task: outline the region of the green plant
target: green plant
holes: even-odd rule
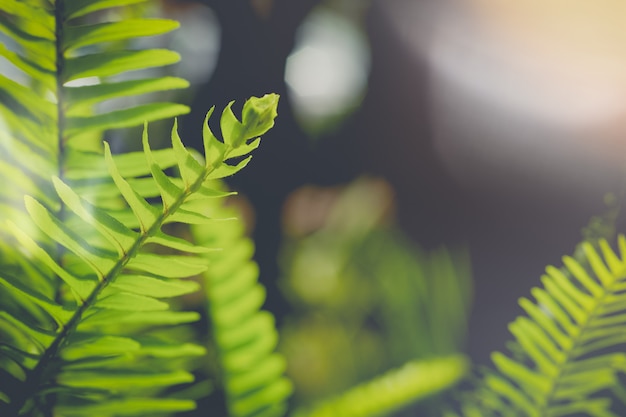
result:
[[[2,416],[155,415],[193,409],[194,401],[181,395],[176,387],[192,383],[197,366],[192,358],[204,355],[206,349],[196,344],[189,324],[198,320],[198,313],[181,310],[172,298],[198,291],[197,282],[181,279],[198,275],[208,269],[208,260],[200,255],[213,248],[200,246],[171,232],[182,226],[219,222],[207,208],[228,194],[215,181],[243,169],[264,133],[273,126],[278,99],[274,94],[248,100],[243,106],[241,123],[228,105],[221,115],[221,142],[208,128],[209,110],[203,130],[204,155],[200,156],[186,149],[173,125],[170,148],[152,151],[145,125],[141,152],[114,154],[101,136],[106,129],[131,126],[187,112],[187,106],[170,103],[151,103],[102,113],[98,105],[107,100],[187,86],[185,80],[169,77],[118,80],[112,77],[131,71],[174,63],[179,55],[169,50],[132,50],[129,43],[136,37],[162,34],[176,28],[176,22],[160,19],[137,19],[98,23],[99,13],[108,8],[132,5],[136,0],[51,1],[8,1],[0,7],[0,30],[12,44],[0,45],[1,54],[18,70],[19,83],[4,74],[0,75],[1,169],[4,178],[15,178],[0,194],[2,256],[0,330],[0,406]],[[80,83],[88,77],[99,77],[95,84]]]
[[[244,224],[231,221],[207,226],[196,226],[193,230],[196,241],[206,247],[218,247],[223,251],[206,254],[212,262],[205,274],[209,313],[212,324],[212,338],[220,366],[220,379],[224,388],[229,415],[235,417],[262,415],[268,417],[285,415],[286,401],[292,390],[292,383],[283,376],[286,364],[282,355],[274,352],[278,339],[273,316],[266,311],[260,311],[265,295],[263,286],[258,283],[258,267],[251,259],[254,249],[251,239],[245,237]],[[220,218],[239,214],[235,209],[216,206]]]
[[[277,116],[278,95],[270,94],[244,102],[239,121],[230,104],[221,112],[219,140],[209,128],[210,109],[202,129],[204,154],[185,148],[174,123],[170,146],[153,151],[145,124],[139,152],[114,152],[103,139],[107,130],[131,127],[186,113],[187,106],[163,101],[105,110],[107,101],[183,88],[188,84],[177,77],[129,77],[128,72],[172,64],[179,58],[172,50],[133,50],[136,37],[159,35],[173,30],[178,24],[166,19],[124,18],[106,22],[108,10],[129,7],[144,0],[3,0],[0,6],[0,55],[4,58],[0,84],[0,214],[0,416],[153,416],[183,413],[196,408],[196,400],[209,394],[209,380],[223,391],[230,416],[279,416],[285,413],[292,385],[284,375],[285,359],[275,351],[278,336],[272,315],[261,310],[265,297],[252,256],[253,248],[233,210],[222,205],[231,193],[219,180],[242,170]],[[626,238],[620,237],[618,256],[604,240],[584,243],[574,258],[564,258],[564,269],[548,267],[543,288],[532,289],[537,302],[520,301],[527,314],[510,325],[517,342],[511,345],[513,358],[497,353],[493,356],[497,371],[486,372],[479,387],[460,406],[465,416],[616,416],[610,397],[625,398],[619,379],[626,360],[623,353],[625,312]],[[424,288],[420,306],[428,313],[413,319],[420,329],[436,329],[441,340],[424,330],[429,343],[415,342],[416,357],[408,357],[396,339],[395,368],[319,405],[297,411],[303,415],[371,416],[385,414],[450,388],[464,373],[466,361],[457,351],[458,319],[446,335],[438,324],[447,317],[436,298]],[[333,241],[323,231],[309,240],[348,258],[356,248],[371,257],[391,247],[390,263],[369,263],[368,271],[380,275],[389,270],[406,278],[425,267],[448,283],[456,282],[450,258],[441,252],[414,262],[405,246],[386,234],[348,235]],[[179,297],[202,293],[211,332],[198,331],[199,312],[189,310]],[[398,290],[381,285],[390,292],[382,310],[393,323]],[[416,280],[418,289],[427,280]],[[437,347],[444,340],[445,352]]]
[[[619,253],[615,253],[605,239],[599,240],[596,247],[590,242],[583,242],[574,257],[563,257],[563,268],[548,267],[542,279],[543,288],[533,288],[531,292],[536,301],[520,298],[520,305],[528,315],[519,317],[509,327],[516,340],[510,347],[513,358],[498,352],[492,355],[497,371],[487,371],[476,391],[469,396],[462,412],[467,416],[618,416],[612,400],[616,398],[623,402],[626,397],[619,377],[625,370],[626,357],[623,352],[626,299],[624,293],[626,274],[626,237],[620,236],[618,240]]]

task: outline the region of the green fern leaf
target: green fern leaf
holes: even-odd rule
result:
[[[278,339],[273,316],[269,312],[261,310],[265,297],[265,290],[258,282],[258,267],[250,260],[253,252],[253,246],[250,240],[244,237],[241,223],[234,227],[233,222],[223,222],[212,227],[196,226],[193,230],[198,241],[223,248],[222,251],[206,255],[211,261],[209,269],[205,274],[210,318],[221,370],[229,414],[233,417],[261,416],[268,417],[279,417],[284,415],[287,407],[286,402],[292,391],[292,383],[283,375],[286,368],[285,359],[275,351]],[[219,206],[217,212],[222,216],[233,213]]]
[[[23,202],[24,193],[32,196],[53,212],[61,210],[62,205],[50,182],[52,175],[66,180],[65,173],[72,171],[70,161],[91,157],[93,153],[84,154],[85,150],[101,154],[102,147],[98,133],[106,129],[138,125],[148,121],[174,116],[188,111],[186,106],[169,103],[156,103],[103,112],[98,109],[102,101],[135,95],[186,87],[188,82],[173,77],[103,83],[102,78],[113,72],[118,73],[131,69],[140,69],[179,59],[172,51],[136,51],[128,49],[128,42],[110,42],[164,33],[176,27],[177,23],[164,20],[135,19],[130,22],[100,22],[88,15],[90,24],[82,24],[86,19],[77,19],[100,10],[137,3],[137,0],[100,0],[76,1],[60,0],[56,2],[7,0],[0,5],[0,31],[14,42],[0,45],[0,54],[23,73],[15,81],[0,73],[0,173],[5,176],[20,179],[4,188],[1,194],[0,207],[4,218],[10,219],[21,227],[30,227]],[[97,85],[71,87],[65,84],[69,79],[85,76],[85,67],[97,78]],[[98,61],[105,53],[122,56],[135,63],[130,67],[110,68],[115,63]],[[158,62],[139,61],[146,55],[157,57]],[[11,240],[10,235],[4,234],[2,240]]]
[[[459,380],[465,373],[468,365],[465,357],[459,355],[443,358],[408,362],[400,368],[389,371],[383,375],[355,387],[338,397],[324,402],[313,408],[300,410],[294,417],[366,417],[387,415],[404,407],[409,404],[448,388]]]
[[[193,410],[195,407],[194,401],[175,399],[138,398],[134,399],[125,399],[103,403],[101,402],[88,402],[78,407],[59,407],[59,413],[64,416],[71,417],[82,417],[86,415],[97,416],[103,415],[128,416],[141,416]]]
[[[617,416],[611,407],[612,401],[606,396],[619,385],[618,372],[624,369],[626,355],[621,350],[625,342],[622,325],[626,320],[626,298],[623,292],[626,280],[626,238],[619,236],[619,257],[604,239],[598,243],[600,254],[590,242],[581,244],[582,254],[581,261],[570,257],[563,258],[564,268],[548,267],[542,279],[543,288],[533,288],[532,293],[536,301],[522,298],[519,303],[528,315],[519,317],[509,327],[516,340],[516,349],[523,354],[512,358],[498,352],[491,355],[498,372],[488,372],[483,379],[483,386],[469,402],[464,412],[467,417],[479,409],[482,416],[501,415],[542,417],[547,416]]]
[[[54,260],[36,239],[14,227],[15,238],[38,256],[46,267],[60,275],[76,296],[73,303],[64,305],[6,275],[0,278],[0,284],[26,305],[36,307],[46,322],[59,324],[56,329],[41,333],[23,330],[34,326],[12,326],[13,331],[32,340],[17,351],[36,348],[37,354],[22,384],[24,394],[11,399],[10,411],[27,413],[49,394],[45,387],[59,385],[69,390],[57,395],[57,402],[74,415],[83,404],[85,410],[93,409],[94,402],[80,403],[79,398],[97,398],[88,394],[79,394],[71,388],[96,390],[102,398],[114,399],[123,390],[125,396],[134,397],[145,386],[157,387],[192,382],[192,376],[188,371],[174,370],[175,363],[159,362],[159,366],[148,368],[141,364],[156,352],[166,353],[167,341],[158,340],[149,345],[132,334],[119,329],[119,324],[110,321],[124,313],[124,322],[142,326],[155,323],[144,315],[162,313],[156,320],[182,323],[198,317],[168,312],[169,304],[164,299],[193,292],[198,288],[196,283],[169,281],[199,274],[207,270],[207,260],[196,255],[208,251],[166,233],[160,228],[181,209],[207,218],[196,204],[226,193],[209,191],[212,182],[208,179],[238,148],[220,147],[221,162],[215,161],[210,165],[201,165],[184,146],[174,128],[172,135],[172,151],[178,170],[184,175],[182,180],[169,177],[163,172],[149,146],[147,134],[144,134],[145,169],[132,169],[133,173],[144,174],[148,168],[155,183],[168,184],[168,188],[160,188],[163,205],[149,204],[121,173],[109,148],[105,145],[105,160],[118,193],[128,204],[126,211],[136,219],[138,226],[135,230],[116,219],[107,208],[88,202],[74,192],[71,186],[56,177],[52,181],[59,198],[65,205],[65,215],[63,219],[32,197],[26,197],[26,209],[39,229],[58,245],[69,251],[60,263]],[[156,243],[182,251],[185,255],[157,255],[144,251],[146,243]],[[202,348],[171,350],[177,357],[203,354]],[[102,336],[107,326],[118,329],[115,336]],[[120,352],[111,346],[116,341],[130,348]],[[276,107],[278,97],[271,95],[258,100],[270,101]],[[134,357],[132,365],[124,357]],[[275,338],[264,344],[275,345]],[[240,310],[245,312],[251,306],[243,306]]]
[[[68,20],[80,17],[91,13],[110,8],[123,6],[127,6],[139,3],[145,2],[148,0],[85,0],[81,1],[68,2],[70,3],[65,6],[63,13],[63,17]]]
[[[96,76],[101,77],[107,77],[117,75],[124,72],[154,67],[158,67],[173,64],[179,61],[180,57],[177,53],[169,50],[161,49],[150,50],[132,51],[127,50],[121,51],[107,51],[99,53],[87,55],[83,55],[73,58],[68,59],[66,65],[63,80],[64,83],[77,80],[83,78]]]
[[[80,114],[80,110],[106,100],[142,94],[151,93],[158,91],[176,89],[180,89],[188,87],[189,83],[182,79],[174,77],[163,77],[159,78],[148,78],[144,79],[123,81],[112,83],[104,83],[68,89],[65,91],[67,100],[69,104],[67,111],[67,115],[73,115],[73,112]]]
[[[0,73],[0,175],[10,179],[0,192],[0,241],[2,269],[0,283],[0,415],[37,417],[52,415],[148,415],[190,410],[195,402],[170,398],[164,392],[173,385],[193,382],[193,358],[204,354],[204,349],[186,341],[190,337],[158,330],[164,326],[185,324],[198,320],[199,314],[174,310],[169,299],[196,291],[199,285],[183,280],[207,269],[207,259],[198,255],[209,250],[167,233],[162,227],[169,223],[215,222],[200,204],[206,200],[227,194],[212,188],[210,178],[235,173],[242,165],[229,166],[230,159],[254,150],[247,140],[224,144],[204,126],[207,164],[198,164],[173,130],[173,148],[152,151],[145,136],[143,152],[115,155],[101,141],[101,132],[185,113],[186,106],[169,103],[154,103],[107,111],[100,105],[107,100],[185,87],[187,82],[173,77],[115,81],[106,77],[177,62],[178,54],[165,50],[130,50],[133,38],[164,33],[178,25],[164,20],[139,20],[101,23],[93,13],[109,8],[134,4],[139,0],[87,0],[83,1],[7,0],[0,3],[0,31],[13,41],[0,47],[0,54],[21,73],[14,80]],[[245,103],[242,127],[261,136],[272,125],[278,98],[272,95]],[[163,171],[172,167],[182,173],[182,178],[170,177]],[[160,196],[161,204],[146,201]],[[167,254],[155,256],[154,248]],[[264,110],[255,117],[254,109]]]
[[[160,35],[171,31],[179,27],[177,22],[165,19],[129,19],[120,22],[73,26],[65,30],[64,45],[64,50],[70,52],[82,47],[95,45],[104,42],[108,42],[132,39],[138,37]]]

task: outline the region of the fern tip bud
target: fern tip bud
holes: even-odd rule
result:
[[[242,113],[242,122],[246,129],[246,139],[257,137],[262,135],[271,129],[274,125],[274,121],[277,116],[277,110],[279,98],[278,94],[272,93],[267,94],[262,97],[252,97],[245,102]]]

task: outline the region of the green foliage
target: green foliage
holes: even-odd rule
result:
[[[9,412],[26,414],[50,407],[49,392],[60,389],[54,400],[63,415],[85,415],[102,409],[101,402],[106,401],[106,412],[111,415],[137,414],[126,397],[133,397],[134,407],[147,411],[156,407],[173,411],[193,408],[193,402],[165,399],[161,405],[154,397],[141,407],[145,391],[193,381],[192,374],[181,369],[179,358],[204,354],[203,348],[150,335],[150,326],[163,321],[175,324],[195,319],[195,315],[171,311],[162,299],[194,292],[198,288],[193,282],[172,280],[197,275],[207,269],[207,261],[196,255],[208,249],[166,233],[162,227],[167,223],[191,224],[216,222],[203,211],[203,203],[225,194],[211,187],[211,180],[233,174],[245,166],[250,157],[233,166],[224,162],[233,157],[245,156],[258,145],[258,141],[233,146],[226,135],[225,144],[219,141],[204,124],[205,163],[200,163],[182,144],[174,127],[172,131],[172,148],[163,151],[181,174],[181,178],[166,176],[150,148],[146,129],[143,139],[144,152],[124,155],[135,172],[130,174],[119,167],[106,144],[102,174],[106,176],[105,165],[117,192],[103,201],[89,202],[74,192],[70,186],[55,176],[52,181],[60,201],[64,204],[63,216],[52,211],[30,196],[25,199],[26,209],[35,225],[64,252],[58,260],[53,259],[36,240],[9,221],[7,229],[32,256],[29,260],[33,281],[53,281],[55,273],[67,286],[68,294],[62,302],[55,301],[59,294],[45,293],[19,278],[25,271],[5,272],[0,279],[4,287],[27,311],[20,314],[7,310],[5,331],[12,340],[4,351],[22,373],[10,374],[3,389],[8,401]],[[181,254],[156,255],[143,249],[150,243]],[[126,201],[126,208],[108,209],[110,199]],[[276,95],[248,101],[276,103]],[[152,179],[152,183],[130,182],[146,175]],[[147,202],[146,197],[160,197],[161,204]]]
[[[260,310],[265,298],[265,289],[257,282],[258,266],[250,260],[254,249],[251,240],[245,237],[243,224],[226,221],[218,225],[194,227],[194,233],[198,242],[211,247],[220,247],[225,252],[214,252],[206,255],[212,261],[205,275],[213,339],[218,354],[222,381],[226,396],[229,415],[235,417],[261,416],[266,417],[279,417],[284,415],[287,408],[286,400],[292,392],[292,383],[283,376],[286,366],[284,356],[274,352],[278,339],[273,316],[266,311]],[[237,212],[217,207],[215,215],[226,216]]]
[[[244,102],[240,119],[232,112],[232,102],[221,112],[219,139],[209,128],[210,109],[202,129],[203,155],[185,148],[174,122],[169,148],[152,150],[146,123],[187,113],[187,106],[164,101],[110,108],[111,101],[187,87],[187,81],[174,77],[147,77],[142,70],[176,63],[179,55],[169,50],[133,50],[136,38],[164,34],[178,27],[174,21],[136,17],[114,21],[101,21],[111,9],[128,7],[145,0],[3,0],[0,6],[0,52],[6,72],[0,75],[0,216],[0,415],[12,417],[147,416],[172,415],[194,409],[210,383],[203,373],[212,366],[219,371],[209,377],[224,391],[229,415],[236,417],[280,417],[286,412],[292,385],[283,375],[287,365],[282,355],[275,352],[278,338],[273,316],[262,308],[265,297],[252,256],[253,248],[233,210],[223,207],[224,199],[232,194],[219,181],[242,170],[277,116],[278,95],[270,94]],[[417,253],[393,232],[374,227],[383,216],[358,209],[370,191],[356,190],[325,228],[302,240],[292,259],[324,259],[332,268],[325,281],[304,280],[316,293],[299,292],[302,299],[313,296],[316,314],[325,308],[346,314],[342,329],[365,330],[374,321],[391,347],[382,374],[359,378],[357,386],[314,407],[299,409],[297,416],[381,416],[446,390],[464,374],[468,361],[460,353],[470,290],[462,276],[467,264],[444,250],[431,254]],[[509,327],[516,338],[509,355],[493,354],[496,370],[485,373],[480,386],[461,407],[465,416],[617,416],[610,399],[626,397],[619,376],[624,370],[626,238],[620,236],[618,256],[603,239],[595,246],[595,236],[611,232],[619,207],[593,223],[577,259],[565,257],[563,269],[548,267],[542,287],[531,290],[536,301],[519,301],[526,313]],[[140,146],[142,151],[117,153],[103,140],[105,131],[143,125],[144,129]],[[200,293],[204,285],[203,307],[210,322],[210,341],[202,346],[194,326],[201,314],[188,310],[180,298]],[[320,288],[332,281],[341,289],[321,296]]]
[[[21,83],[0,74],[1,175],[18,179],[0,192],[2,263],[0,275],[0,369],[0,409],[2,415],[112,416],[170,414],[195,408],[195,401],[171,395],[173,386],[193,383],[194,358],[205,355],[205,349],[194,342],[193,333],[185,324],[198,320],[199,313],[180,311],[172,299],[198,291],[198,283],[184,279],[206,272],[209,261],[200,255],[211,250],[170,233],[171,225],[210,224],[220,220],[203,210],[206,205],[229,194],[214,188],[215,180],[237,173],[250,161],[250,153],[259,146],[260,136],[273,126],[278,99],[274,94],[246,101],[241,123],[228,107],[222,114],[222,142],[208,128],[209,111],[203,130],[204,156],[199,157],[185,148],[174,125],[170,148],[152,151],[145,126],[141,151],[115,155],[101,137],[106,129],[126,127],[187,112],[187,106],[171,103],[152,103],[102,113],[100,104],[107,100],[186,86],[186,81],[174,78],[113,79],[127,72],[174,63],[179,55],[167,50],[131,50],[128,42],[136,37],[163,34],[179,25],[169,20],[143,19],[94,23],[98,16],[89,16],[110,7],[129,5],[137,1],[23,1],[8,0],[0,10],[0,30],[16,44],[14,49],[3,46],[0,51],[21,73]],[[98,77],[95,84],[85,85],[85,77]]]
[[[619,255],[614,252],[604,239],[598,242],[600,254],[589,241],[582,244],[582,254],[580,261],[568,256],[563,258],[564,267],[560,269],[550,266],[542,278],[543,288],[533,288],[532,292],[535,302],[525,298],[520,299],[520,305],[528,315],[519,317],[508,327],[517,340],[511,347],[513,358],[497,352],[492,356],[497,372],[489,372],[484,376],[482,386],[469,400],[464,410],[466,416],[594,416],[618,416],[612,409],[611,393],[624,399],[619,374],[625,369],[626,357],[623,352],[626,302],[624,291],[626,276],[626,237],[619,236]]]
[[[446,389],[458,381],[466,371],[467,361],[462,355],[432,359],[425,361],[412,361],[408,362],[400,368],[389,371],[371,381],[358,385],[347,392],[337,397],[326,401],[310,409],[304,409],[294,415],[298,417],[365,417],[387,415],[408,405]]]
[[[442,249],[427,252],[411,244],[388,220],[392,199],[387,185],[380,180],[362,178],[339,190],[304,190],[299,198],[307,202],[335,198],[324,220],[314,231],[298,236],[298,224],[291,225],[291,238],[286,241],[282,259],[283,273],[282,287],[295,309],[282,329],[282,350],[292,365],[288,373],[296,385],[296,415],[385,415],[445,390],[463,377],[467,368],[465,358],[461,354],[469,305],[469,266],[464,253]],[[429,370],[442,377],[436,383]],[[341,397],[335,393],[346,391]]]

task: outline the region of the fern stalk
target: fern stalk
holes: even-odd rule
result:
[[[61,175],[64,164],[65,146],[65,140],[64,136],[65,130],[65,119],[64,104],[63,85],[62,74],[64,73],[65,61],[63,43],[64,45],[64,31],[65,21],[64,17],[65,11],[65,0],[56,0],[54,12],[55,22],[55,36],[56,58],[56,92],[57,124],[58,158],[59,172]]]
[[[54,5],[55,38],[54,42],[55,48],[55,59],[56,72],[55,76],[56,88],[55,94],[56,100],[56,125],[57,157],[56,164],[59,177],[63,179],[63,170],[65,155],[64,137],[65,127],[65,119],[62,75],[65,61],[63,45],[64,41],[65,11],[65,0],[55,0]],[[27,376],[23,388],[20,392],[21,396],[13,400],[9,413],[17,415],[27,401],[40,385],[42,375],[46,369],[51,359],[57,355],[59,347],[69,333],[74,327],[74,322],[78,321],[82,315],[82,306],[64,327],[48,348],[44,352],[32,370]],[[56,260],[61,266],[64,249],[61,244],[56,243]],[[63,221],[65,206],[59,197],[58,201],[59,205],[58,216]],[[55,298],[59,299],[61,286],[57,286],[57,294]],[[55,282],[62,283],[60,277],[56,276]],[[52,406],[48,412],[52,414]]]

